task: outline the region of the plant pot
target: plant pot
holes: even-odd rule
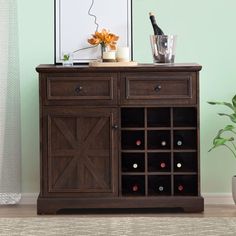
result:
[[[232,177],[232,193],[233,199],[236,205],[236,175]]]
[[[62,62],[63,66],[73,66],[73,61],[71,60],[66,60]]]

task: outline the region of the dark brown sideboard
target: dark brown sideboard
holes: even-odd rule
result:
[[[40,190],[37,205],[38,214],[54,214],[63,209],[126,209],[181,209],[186,212],[201,212],[204,208],[204,200],[201,196],[200,187],[199,117],[199,73],[201,66],[197,64],[177,64],[161,65],[144,64],[132,67],[95,67],[81,66],[67,67],[51,65],[40,65],[36,69],[39,74],[40,94]]]

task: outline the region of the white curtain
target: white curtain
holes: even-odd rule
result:
[[[20,130],[20,84],[19,77],[18,44],[17,19],[17,0],[0,0],[0,204],[14,204],[20,201],[21,195],[21,153]]]

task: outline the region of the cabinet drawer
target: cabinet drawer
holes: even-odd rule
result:
[[[48,102],[59,103],[66,103],[70,104],[70,102],[78,104],[85,104],[89,105],[90,102],[94,102],[107,104],[116,102],[116,91],[114,94],[114,86],[116,86],[116,78],[109,76],[98,77],[88,76],[82,76],[74,77],[70,76],[66,77],[52,76],[54,77],[47,77],[47,91],[46,98]]]
[[[138,101],[138,104],[154,103],[159,104],[179,103],[184,104],[192,104],[196,103],[196,93],[193,88],[196,87],[196,77],[195,73],[185,74],[187,73],[171,73],[168,75],[160,73],[149,73],[136,75],[128,74],[122,78],[123,88],[122,102],[126,104],[136,104]]]

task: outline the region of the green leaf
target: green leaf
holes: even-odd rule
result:
[[[214,138],[220,138],[220,136],[224,131],[224,129],[220,129],[218,132],[216,137]]]
[[[234,113],[235,114],[231,114],[230,117],[231,121],[235,123],[236,123],[236,114]]]
[[[231,125],[228,125],[222,130],[227,131],[231,131],[235,129],[235,126]]]
[[[220,130],[219,130],[217,135],[213,140],[213,147],[207,152],[209,152],[213,149],[220,146],[226,146],[227,141],[228,142],[230,142],[234,141],[234,137],[226,138],[220,137],[220,135],[226,130],[222,129]]]
[[[211,105],[216,105],[217,103],[216,102],[212,102],[208,101],[207,103]]]
[[[208,150],[208,152],[212,151],[215,147],[214,145],[213,147]]]
[[[224,105],[235,111],[235,107],[230,103],[226,102],[215,102],[209,101],[207,102],[211,105]]]
[[[236,123],[236,114],[235,113],[228,115],[230,114],[222,113],[218,113],[218,115],[223,116],[228,116],[231,120],[232,122]]]
[[[235,95],[232,100],[232,104],[233,104],[235,111],[236,109],[236,95]]]
[[[68,61],[70,57],[70,55],[68,54],[64,54],[63,59],[64,61]]]
[[[217,138],[214,138],[213,143],[214,147],[217,147],[225,144],[228,140],[228,139],[223,138],[219,137],[215,137]]]

